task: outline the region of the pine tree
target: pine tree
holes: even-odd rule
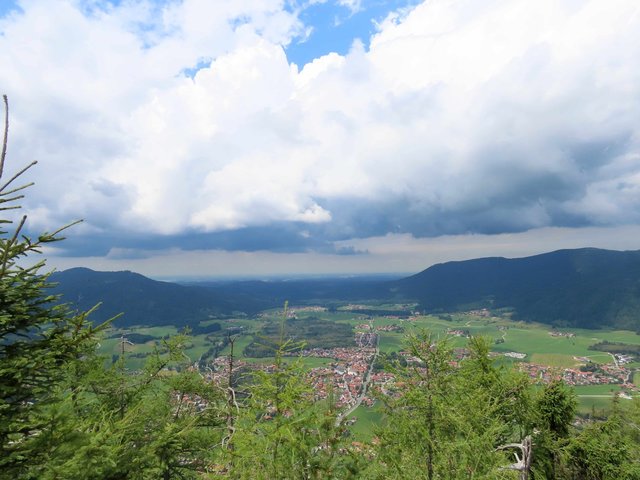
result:
[[[629,409],[620,406],[620,398],[616,395],[613,400],[611,410],[608,417],[605,421],[595,421],[588,424],[585,428],[569,439],[568,444],[563,453],[563,458],[565,465],[564,478],[570,479],[599,480],[631,480],[640,478],[640,428],[637,423],[640,410],[640,404],[636,399]]]
[[[85,314],[73,315],[65,305],[56,304],[56,297],[48,293],[48,274],[42,272],[44,260],[33,262],[32,256],[40,254],[44,245],[62,240],[61,234],[69,225],[51,233],[44,233],[34,240],[22,234],[28,217],[22,216],[11,230],[0,229],[0,471],[9,476],[22,470],[26,462],[34,461],[24,452],[29,439],[42,433],[46,426],[37,419],[37,412],[53,400],[56,387],[62,380],[66,372],[64,366],[90,350],[100,327],[95,328],[88,323]],[[10,226],[15,213],[21,209],[19,203],[30,184],[14,185],[36,162],[31,163],[6,180],[4,176],[9,126],[8,98],[4,96],[5,125],[0,163],[0,211],[3,215],[0,224]]]
[[[187,343],[185,335],[176,335],[164,341],[150,356],[143,369],[133,372],[125,368],[124,353],[114,365],[107,366],[107,358],[93,352],[76,362],[67,364],[67,380],[59,385],[56,399],[39,413],[46,427],[25,442],[29,456],[29,464],[21,477],[42,480],[67,479],[114,479],[131,478],[148,479],[199,478],[212,467],[226,424],[221,404],[225,401],[220,391],[191,366],[183,350]]]
[[[533,464],[534,478],[562,478],[563,463],[562,452],[567,444],[572,433],[571,424],[575,416],[577,404],[574,391],[561,380],[557,379],[544,386],[537,399],[535,405],[536,422],[538,429],[533,458]]]

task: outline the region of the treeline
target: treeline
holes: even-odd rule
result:
[[[222,328],[221,324],[217,322],[213,322],[205,325],[200,324],[190,327],[190,334],[195,335],[209,334],[213,334],[221,332]]]
[[[157,340],[157,337],[150,335],[133,332],[124,334],[121,332],[115,332],[107,338],[116,338],[125,337],[127,341],[137,344],[142,344],[151,341]]]
[[[640,355],[640,345],[627,344],[620,342],[611,342],[606,340],[595,344],[589,347],[590,351],[591,350],[601,351],[610,353],[632,355]]]
[[[284,322],[274,321],[267,322],[263,327],[254,337],[251,343],[246,346],[243,352],[245,356],[257,358],[272,357],[283,339],[301,343],[306,349],[319,348],[351,347],[355,345],[353,327],[349,324],[330,321],[313,316],[297,319],[288,319]]]
[[[208,341],[214,344],[204,352],[199,360],[199,364],[203,365],[208,361],[212,360],[218,357],[221,352],[229,345],[230,341],[230,335],[218,337],[206,337]]]

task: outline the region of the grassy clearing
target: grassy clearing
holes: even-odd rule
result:
[[[329,365],[336,360],[328,358],[305,357],[300,358],[300,359],[303,366],[308,369],[330,366]],[[274,357],[270,357],[252,358],[248,357],[242,359],[242,360],[252,364],[272,364],[276,361]],[[287,357],[284,362],[294,362],[298,360],[298,357]]]
[[[387,332],[381,332],[379,339],[379,347],[381,352],[389,353],[389,352],[402,350],[404,347],[404,334],[399,334]]]
[[[577,410],[580,415],[592,415],[598,417],[603,417],[610,411],[612,399],[603,397],[578,397],[578,406]]]
[[[147,360],[145,356],[152,353],[158,345],[161,345],[162,340],[178,333],[178,329],[172,326],[146,327],[146,326],[119,330],[115,329],[110,330],[109,334],[115,338],[109,338],[103,339],[100,343],[99,353],[103,354],[110,358],[114,355],[120,355],[121,349],[121,343],[120,334],[126,336],[133,333],[151,336],[155,338],[144,343],[127,344],[125,350],[127,352],[126,361],[127,368],[134,370],[142,368]],[[198,360],[202,354],[206,352],[211,346],[211,342],[207,340],[205,334],[188,337],[188,346],[185,350],[186,355],[193,361]],[[132,355],[144,355],[139,357]]]
[[[335,359],[329,358],[306,357],[302,357],[302,363],[308,368],[314,368],[325,367],[337,361]]]
[[[617,342],[629,344],[640,345],[640,335],[633,332],[627,331],[619,331],[600,331],[590,332],[592,337],[596,337],[602,340],[605,340],[611,342]]]
[[[583,395],[612,395],[616,392],[621,391],[620,385],[610,384],[608,385],[592,385],[578,386],[574,387],[574,390],[578,396]]]
[[[370,442],[374,435],[375,427],[381,424],[384,420],[384,415],[375,404],[372,407],[360,406],[347,418],[349,419],[358,418],[355,424],[349,427],[352,435],[356,441]]]
[[[578,396],[578,413],[582,415],[594,415],[600,417],[607,415],[611,409],[613,400],[615,393],[621,391],[620,385],[590,385],[586,386],[578,386],[573,388]],[[620,398],[620,404],[621,408],[628,408],[632,406],[633,402],[625,398]]]
[[[334,321],[350,323],[358,323],[362,322],[362,315],[359,315],[355,312],[335,311],[337,312],[301,312],[297,315],[300,317],[305,316],[315,316],[329,319]]]
[[[128,357],[126,359],[126,368],[129,370],[141,370],[144,366],[148,358]]]
[[[154,327],[135,327],[128,330],[122,330],[126,334],[127,331],[142,334],[149,335],[158,338],[164,338],[168,336],[174,335],[178,333],[178,329],[174,326],[158,326]]]
[[[105,355],[110,356],[113,354],[118,354],[120,350],[120,338],[108,338],[106,339],[102,339],[99,343],[99,353]]]
[[[531,355],[535,353],[545,353],[554,354],[560,352],[572,356],[583,356],[589,353],[588,346],[594,343],[588,339],[576,337],[552,337],[549,333],[548,328],[533,325],[528,327],[509,328],[504,336],[505,342],[499,346],[501,350],[507,349]]]
[[[571,368],[581,364],[575,360],[572,355],[567,355],[555,353],[534,353],[530,358],[530,362],[532,363],[554,367]]]
[[[590,354],[584,356],[587,358],[592,362],[594,363],[601,364],[612,363],[612,356],[607,353],[599,353],[592,351],[591,350]]]
[[[185,350],[185,354],[193,361],[199,360],[202,355],[212,346],[210,341],[206,340],[206,335],[198,335],[196,336],[190,336],[189,339],[191,346]]]
[[[245,359],[243,352],[244,348],[250,343],[252,342],[253,338],[251,335],[240,335],[236,340],[234,344],[234,357]],[[228,345],[220,352],[219,356],[224,356],[229,355],[230,351],[230,345]]]
[[[613,395],[607,397],[604,396],[600,397],[595,396],[587,397],[586,396],[578,397],[578,413],[582,415],[593,415],[597,417],[604,417],[611,411],[613,399]],[[628,409],[633,408],[635,400],[632,400],[621,398],[619,405],[621,409]]]

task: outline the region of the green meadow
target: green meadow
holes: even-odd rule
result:
[[[359,441],[370,442],[374,435],[376,426],[380,425],[384,418],[384,415],[376,403],[370,407],[364,406],[360,406],[353,411],[347,418],[349,420],[357,419],[354,424],[349,426],[349,430],[354,439]]]
[[[422,316],[407,320],[359,314],[355,311],[337,311],[331,312],[298,312],[298,318],[302,319],[313,316],[354,326],[363,323],[372,323],[375,328],[396,324],[404,328],[404,333],[392,332],[380,332],[380,348],[384,353],[403,349],[405,336],[412,332],[429,331],[438,339],[448,338],[453,347],[466,345],[466,338],[447,335],[447,330],[465,330],[471,335],[480,335],[488,338],[494,343],[493,350],[497,352],[517,352],[527,354],[526,361],[558,367],[574,367],[582,362],[573,357],[587,358],[596,363],[611,363],[611,356],[603,352],[589,350],[589,346],[602,341],[619,342],[640,345],[640,336],[631,331],[585,330],[581,329],[563,330],[574,334],[574,337],[550,335],[551,327],[542,324],[518,322],[498,317],[480,317],[456,313],[437,316]],[[171,326],[145,327],[122,330],[111,329],[109,335],[114,337],[101,340],[101,352],[107,355],[118,354],[120,349],[119,334],[136,333],[153,336],[157,341],[133,345],[127,352],[144,354],[151,352],[156,344],[163,338],[177,333],[177,329]],[[279,310],[267,311],[261,318],[224,321],[224,326],[242,326],[246,330],[237,337],[234,354],[243,359],[243,349],[251,342],[253,334],[268,320],[278,318]],[[187,355],[195,361],[212,346],[204,334],[190,337]],[[394,304],[377,307],[383,309],[398,308]],[[230,348],[226,347],[219,355],[228,355]]]
[[[367,305],[369,315],[340,309],[330,312],[296,312],[299,319],[314,317],[354,326],[365,323],[377,328],[392,325],[398,325],[403,328],[404,332],[379,332],[379,346],[381,352],[388,353],[403,350],[407,334],[428,331],[436,338],[447,340],[453,348],[466,346],[467,338],[446,334],[450,330],[463,330],[474,336],[481,335],[491,340],[493,351],[500,353],[515,352],[527,354],[523,361],[559,368],[579,367],[587,359],[595,363],[612,363],[612,357],[605,352],[589,350],[590,346],[603,341],[640,345],[640,335],[630,331],[570,329],[557,330],[574,336],[551,336],[551,326],[542,324],[517,322],[505,317],[483,317],[460,313],[420,316],[409,319],[392,318],[376,314],[375,310],[391,310],[401,308],[396,305],[373,306]],[[273,357],[259,358],[244,357],[244,348],[253,341],[253,336],[266,322],[281,319],[281,310],[273,309],[254,319],[244,318],[222,321],[223,331],[209,338],[204,334],[190,336],[185,351],[192,361],[197,361],[213,345],[211,339],[217,341],[223,338],[226,327],[244,327],[242,333],[236,335],[234,354],[239,359],[256,363],[270,363]],[[133,333],[152,336],[153,340],[126,346],[125,351],[126,363],[129,369],[140,369],[148,356],[166,337],[179,333],[173,326],[151,327],[145,326],[123,330],[112,328],[100,343],[100,350],[108,359],[121,354],[120,336]],[[576,386],[579,403],[579,411],[584,414],[609,409],[613,392],[618,391],[620,387],[613,385]],[[355,437],[366,439],[371,433],[370,425],[380,421],[382,414],[376,409],[360,406],[353,414],[359,419],[352,428]],[[304,357],[301,362],[308,368],[324,367],[332,363],[333,359]],[[502,356],[497,362],[503,365],[511,365],[519,361]],[[231,351],[229,345],[219,352],[220,357],[228,355]],[[640,386],[640,372],[634,374],[633,381]],[[640,367],[640,362],[633,362],[629,367]]]

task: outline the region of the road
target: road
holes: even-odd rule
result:
[[[577,397],[582,398],[612,398],[614,394],[612,393],[610,394],[581,394],[577,395]],[[619,397],[626,399],[630,399],[633,397],[629,396],[622,396],[622,395]]]
[[[360,406],[363,400],[367,393],[371,375],[376,360],[379,353],[379,334],[376,340],[376,347],[374,355],[369,365],[369,367],[364,377],[361,391],[356,400],[354,404],[345,411],[337,415],[335,426],[339,426],[341,422]]]

